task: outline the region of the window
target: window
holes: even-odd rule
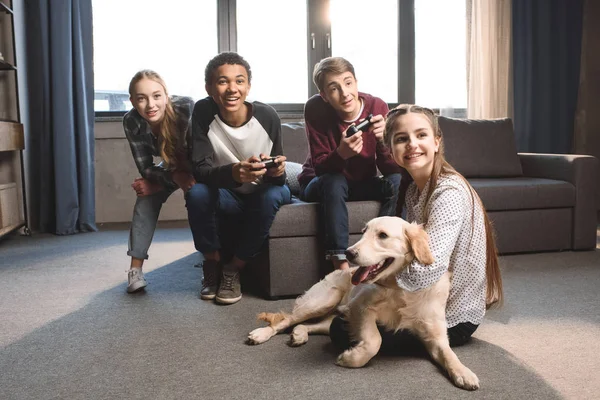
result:
[[[249,63],[252,69],[252,86],[249,98],[269,103],[304,103],[308,97],[307,74],[308,63],[306,55],[307,19],[307,0],[237,0],[237,50]]]
[[[369,6],[365,6],[364,0],[331,0],[330,7],[331,31],[331,56],[341,56],[347,59],[353,64],[358,82],[359,90],[379,97],[390,103],[398,103],[398,0],[381,0],[369,2]]]
[[[141,1],[125,0],[93,0],[94,26],[94,55],[95,111],[125,111],[131,108],[128,90],[129,81],[136,72],[142,69],[152,69],[159,73],[166,82],[170,94],[190,96],[195,99],[205,97],[204,80],[204,68],[209,60],[217,53],[217,3],[213,1],[179,0],[145,0]]]
[[[452,109],[466,109],[467,105],[466,62],[466,2],[462,0],[415,0],[415,45],[416,49],[415,72],[416,103],[421,105],[440,109],[442,114],[457,115]]]
[[[140,69],[153,69],[163,76],[171,94],[192,96],[196,100],[206,96],[204,85],[204,68],[212,57],[222,51],[237,51],[249,61],[253,71],[252,86],[249,98],[272,104],[280,112],[301,113],[305,101],[318,91],[312,81],[313,68],[318,61],[327,56],[344,56],[354,65],[360,90],[377,96],[389,103],[412,102],[444,110],[466,108],[466,0],[372,0],[366,3],[362,0],[212,0],[92,0],[94,8],[95,111],[116,111],[121,114],[130,108],[128,89],[129,79]]]

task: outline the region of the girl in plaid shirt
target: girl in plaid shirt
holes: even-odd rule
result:
[[[162,205],[175,190],[180,188],[185,192],[196,183],[191,174],[188,159],[190,121],[194,103],[190,97],[169,97],[165,82],[155,71],[143,70],[135,74],[129,85],[130,100],[134,108],[125,115],[123,121],[124,131],[130,145],[133,157],[141,177],[135,179],[132,186],[137,195],[130,232],[128,256],[131,256],[131,265],[128,274],[128,283],[127,292],[131,293],[143,289],[147,284],[142,272],[143,261],[148,258],[147,252],[150,246]],[[153,156],[162,157],[162,162],[155,164]]]

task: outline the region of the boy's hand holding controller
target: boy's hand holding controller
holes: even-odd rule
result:
[[[363,131],[366,132],[372,123],[373,116],[370,115],[358,124],[349,126],[343,134],[343,136],[337,149],[338,154],[345,160],[350,158],[358,154],[362,151],[363,145],[362,137]]]
[[[268,169],[276,167],[276,157],[272,157],[266,156],[262,154],[258,157],[253,157],[252,166],[251,165],[252,170],[257,171],[261,171],[268,170]]]
[[[377,139],[379,141],[383,141],[384,132],[385,128],[385,118],[383,115],[379,114],[380,115],[376,115],[371,118],[371,127],[370,129]]]
[[[233,178],[236,182],[241,183],[255,182],[259,177],[265,174],[267,170],[261,167],[257,168],[257,163],[262,163],[261,159],[255,156],[252,156],[246,160],[234,164],[232,174],[233,174]]]
[[[283,155],[271,157],[261,153],[260,157],[266,169],[266,175],[272,177],[277,177],[282,175],[285,171],[285,162],[287,158]]]

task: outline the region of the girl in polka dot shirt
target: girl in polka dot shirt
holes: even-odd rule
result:
[[[431,287],[446,271],[452,271],[452,285],[446,309],[447,326],[451,345],[459,345],[467,342],[483,319],[486,308],[502,300],[502,285],[495,242],[491,225],[481,201],[466,179],[455,170],[445,159],[442,133],[436,115],[429,109],[413,105],[400,105],[388,113],[384,140],[391,148],[395,161],[407,170],[413,180],[406,192],[406,220],[422,224],[429,235],[430,247],[436,262],[426,266],[415,259],[397,278],[398,285],[409,292]]]
[[[422,264],[416,259],[401,273],[396,277],[398,285],[405,290],[414,291],[426,288],[437,282],[446,271],[452,271],[452,284],[446,308],[448,335],[451,346],[458,346],[468,342],[482,320],[487,308],[502,301],[502,284],[492,227],[480,199],[468,182],[445,160],[443,139],[436,115],[429,109],[414,105],[400,105],[387,114],[384,141],[390,147],[394,160],[410,174],[412,180],[405,192],[406,221],[422,223],[429,236],[430,248],[435,260],[431,265]],[[380,328],[382,339],[382,350],[394,351],[420,346],[418,338],[407,331],[389,332]],[[330,334],[333,342],[342,348],[350,347],[346,321],[338,317],[331,323]],[[398,217],[401,210],[402,199],[399,197]],[[411,180],[402,178],[403,183]]]
[[[406,191],[406,221],[421,223],[429,235],[429,246],[436,262],[427,266],[415,259],[396,279],[400,287],[409,291],[416,291],[434,285],[447,270],[452,272],[452,286],[446,307],[446,319],[450,346],[459,346],[469,341],[472,335],[482,321],[487,307],[502,302],[502,281],[498,264],[498,257],[492,227],[481,201],[469,183],[444,159],[444,143],[436,115],[428,108],[403,104],[391,110],[387,115],[384,140],[391,150],[395,161],[409,173],[412,180],[402,178],[402,182],[410,182]],[[418,338],[407,331],[390,332],[380,328],[382,339],[382,351],[394,351],[411,349],[421,346]],[[337,316],[332,322],[330,332],[331,340],[342,349],[350,348],[347,323],[343,318]],[[399,197],[398,217],[402,208],[402,199]]]

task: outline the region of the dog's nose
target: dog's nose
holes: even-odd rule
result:
[[[350,248],[345,251],[345,254],[348,261],[351,261],[355,259],[358,255],[358,251]]]

